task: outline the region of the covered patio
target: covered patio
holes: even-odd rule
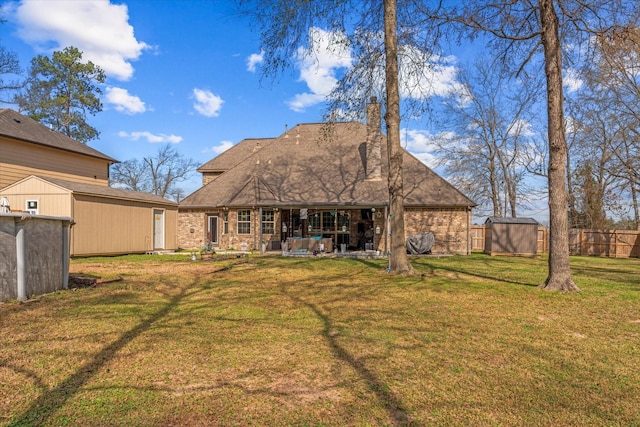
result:
[[[358,252],[369,255],[386,253],[388,246],[386,228],[387,210],[386,206],[344,207],[319,206],[311,208],[296,208],[292,207],[277,209],[279,220],[277,224],[278,229],[271,236],[271,242],[263,250],[281,250],[283,254],[295,255],[310,254],[343,254]],[[276,235],[280,237],[280,245],[274,244],[273,239]],[[260,231],[263,236],[264,227]]]

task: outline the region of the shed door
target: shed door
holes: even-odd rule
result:
[[[164,210],[154,210],[154,249],[164,249]]]

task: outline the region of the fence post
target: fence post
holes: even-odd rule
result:
[[[17,282],[17,299],[23,301],[27,300],[26,285],[26,240],[25,236],[26,232],[22,220],[16,223],[16,258],[17,276],[16,274]]]
[[[62,264],[63,268],[62,273],[62,289],[68,289],[69,275],[69,269],[70,247],[69,240],[71,221],[62,221]]]

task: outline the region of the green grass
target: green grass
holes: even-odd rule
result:
[[[254,257],[191,262],[186,257],[142,256],[73,260],[72,272],[101,277],[123,277],[122,281],[48,295],[30,303],[0,303],[0,426],[118,425],[323,426],[451,425],[498,426],[530,425],[619,426],[640,425],[640,259],[571,258],[573,277],[583,292],[568,294],[545,292],[536,287],[546,279],[546,259],[496,257],[474,254],[467,257],[413,258],[416,276],[401,277],[385,273],[385,261],[314,258]]]

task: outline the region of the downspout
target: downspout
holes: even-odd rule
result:
[[[264,254],[262,242],[263,238],[262,216],[262,213],[263,209],[260,205],[259,212],[258,221],[260,222],[258,223],[259,229],[259,240],[258,245],[259,243],[259,252],[260,254]]]
[[[471,251],[470,232],[470,214],[471,210],[469,207],[467,210],[467,219],[466,223],[467,229],[467,245],[466,243],[467,251],[467,255],[470,255]]]
[[[384,254],[388,253],[388,245],[389,225],[388,206],[384,206],[385,211],[384,215],[385,221],[385,225],[384,223],[385,228],[384,239]]]
[[[26,244],[25,231],[22,219],[16,223],[16,239],[17,283],[17,299],[21,301],[27,300],[26,285]]]

